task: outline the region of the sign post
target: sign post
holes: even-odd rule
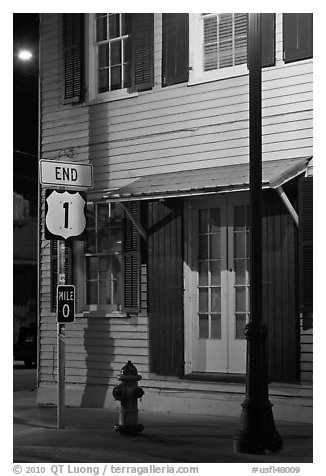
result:
[[[75,302],[75,289],[73,285],[66,284],[65,261],[66,248],[64,240],[83,239],[85,235],[86,225],[86,195],[79,190],[85,190],[93,186],[93,170],[91,165],[49,160],[40,160],[40,183],[46,187],[54,187],[58,190],[46,190],[45,213],[45,239],[57,240],[57,267],[58,271],[57,280],[57,386],[57,428],[62,430],[65,426],[65,325],[68,322],[74,322]]]
[[[65,387],[64,389],[65,381],[65,324],[58,322],[60,320],[57,319],[57,372],[57,428],[62,430],[65,426],[64,412],[65,410]],[[57,243],[58,257],[58,288],[63,285],[65,285],[65,242],[59,239]],[[58,312],[58,292],[57,294],[57,314]]]

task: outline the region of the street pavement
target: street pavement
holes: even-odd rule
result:
[[[233,437],[239,429],[240,422],[238,418],[173,414],[169,413],[143,411],[139,413],[139,421],[145,428],[142,435],[135,437],[123,437],[116,433],[113,428],[118,419],[118,411],[102,409],[65,407],[65,429],[56,429],[56,407],[52,405],[36,405],[36,390],[14,391],[13,410],[14,423],[13,430],[13,462],[18,463],[150,463],[266,463],[274,464],[283,463],[313,463],[313,436],[312,425],[300,423],[276,422],[276,427],[282,438],[284,447],[280,453],[258,455],[242,454],[233,452]]]

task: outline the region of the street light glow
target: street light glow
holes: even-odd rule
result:
[[[31,52],[28,50],[21,50],[18,55],[19,59],[23,60],[24,61],[29,61],[32,57],[33,56]]]

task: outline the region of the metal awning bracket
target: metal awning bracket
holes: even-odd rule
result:
[[[133,223],[140,234],[144,239],[146,242],[147,240],[147,233],[146,231],[140,223],[138,219],[135,215],[124,202],[120,202],[121,205],[124,210],[130,219]]]
[[[275,188],[283,202],[288,210],[294,221],[297,227],[299,226],[299,219],[298,215],[291,202],[284,191],[281,185],[280,185],[276,187]]]

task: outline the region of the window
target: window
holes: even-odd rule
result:
[[[131,29],[131,14],[119,13],[96,13],[96,43],[98,62],[97,68],[98,72],[98,88],[99,92],[111,91],[126,88],[130,86],[131,43],[130,41]]]
[[[247,14],[238,14],[234,13],[226,14],[202,14],[203,30],[203,67],[204,71],[219,69],[246,63],[247,59]]]
[[[102,99],[119,99],[133,92],[151,89],[153,84],[154,20],[154,14],[150,13],[139,14],[135,13],[98,13],[89,15],[89,59],[89,99],[96,99],[100,93]]]
[[[190,77],[190,81],[212,80],[235,75],[242,74],[247,72],[247,42],[248,14],[244,13],[204,13],[202,14],[190,14],[190,56],[192,60]]]
[[[283,54],[285,63],[310,58],[313,56],[313,15],[309,13],[288,13],[283,15]]]
[[[122,217],[120,205],[114,203],[110,204],[99,203],[97,204],[88,204],[87,209],[87,239],[85,245],[85,273],[86,291],[85,296],[87,305],[110,310],[119,310],[121,307],[121,288],[122,284],[121,275],[121,234]]]

